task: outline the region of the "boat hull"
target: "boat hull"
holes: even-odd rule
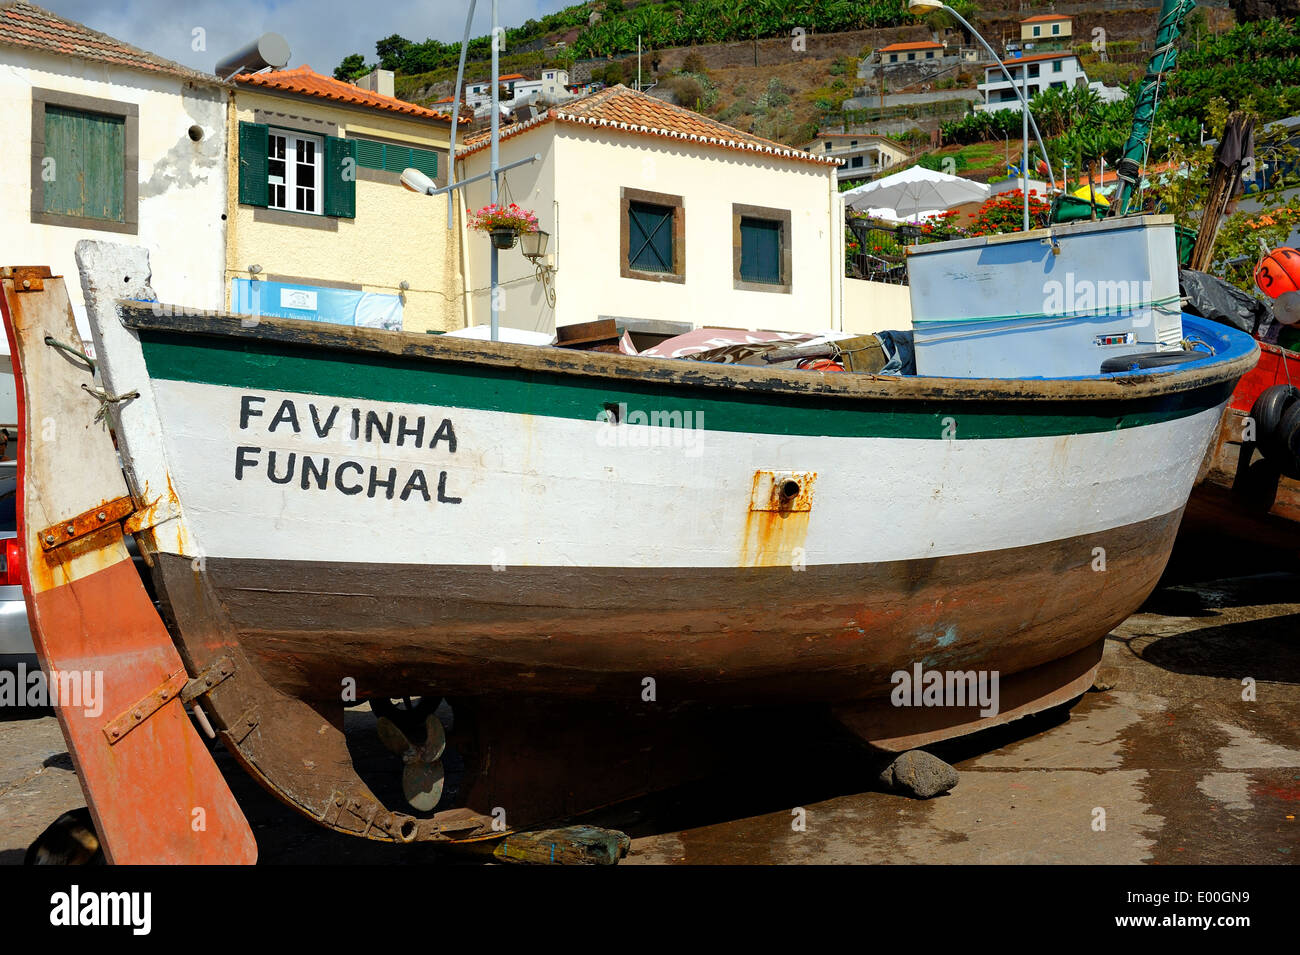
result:
[[[299,322],[204,315],[152,304],[142,252],[85,242],[77,249],[97,358],[135,511],[125,523],[152,567],[163,616],[192,682],[186,691],[237,760],[276,796],[331,829],[386,841],[492,838],[503,806],[516,827],[672,782],[662,771],[688,748],[645,741],[695,703],[727,702],[729,711],[789,702],[828,706],[867,741],[914,746],[1033,713],[1087,689],[1106,632],[1140,604],[1159,578],[1196,473],[1236,380],[1257,358],[1254,346],[1208,327],[1196,330],[1219,354],[1172,370],[1083,379],[990,381],[811,374],[454,340]],[[452,742],[467,766],[460,806],[420,817],[388,808],[359,776],[342,729],[346,704],[406,695],[453,699]],[[889,704],[899,671],[927,671],[1003,680],[1007,708],[947,704],[916,710]],[[538,778],[536,753],[553,751],[579,777],[605,780],[598,795],[579,800],[569,777]]]
[[[351,678],[363,694],[540,695],[627,703],[640,697],[647,677],[654,679],[660,701],[839,702],[889,694],[892,675],[920,663],[927,669],[1020,672],[1094,644],[1144,600],[1161,576],[1179,521],[1178,510],[1151,519],[1061,540],[978,553],[874,563],[740,568],[626,568],[524,567],[495,572],[490,566],[248,560],[208,557],[204,571],[230,631],[272,684],[303,699],[330,699]],[[185,632],[207,616],[195,597],[193,558],[162,553],[156,567],[178,626]]]
[[[349,678],[361,694],[538,694],[621,701],[636,698],[646,677],[677,700],[842,701],[888,694],[892,675],[913,665],[1016,673],[1090,646],[1140,604],[1159,578],[1200,460],[1229,395],[1227,383],[1084,403],[1055,395],[1051,382],[1038,383],[1039,401],[1011,399],[1005,384],[942,400],[706,390],[681,363],[668,363],[678,380],[590,380],[560,371],[503,372],[433,360],[373,359],[313,345],[167,331],[138,312],[139,344],[158,415],[145,432],[157,436],[167,471],[142,474],[145,487],[166,486],[183,512],[157,544],[159,583],[180,634],[212,627],[237,639],[271,684],[302,699],[329,700]],[[785,478],[799,487],[788,503],[772,491]],[[127,425],[124,443],[134,456],[138,443]]]

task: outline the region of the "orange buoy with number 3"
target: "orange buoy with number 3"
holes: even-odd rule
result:
[[[1282,324],[1292,325],[1300,321],[1300,252],[1290,247],[1280,247],[1262,257],[1254,272],[1255,281],[1260,290],[1273,299],[1273,313]]]

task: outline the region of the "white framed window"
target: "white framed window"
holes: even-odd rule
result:
[[[270,129],[268,143],[268,207],[319,215],[323,213],[323,138],[286,130]]]

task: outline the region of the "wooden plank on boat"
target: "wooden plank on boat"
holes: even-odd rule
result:
[[[75,356],[81,345],[62,278],[42,276],[39,289],[30,277],[5,270],[1,306],[10,344],[21,419],[18,494],[19,537],[24,546],[24,587],[36,650],[50,685],[64,694],[54,707],[108,860],[123,864],[254,862],[257,848],[248,825],[206,747],[191,724],[176,691],[185,667],[141,582],[122,538],[120,501],[129,493],[108,429],[96,419],[105,396],[96,396],[88,362]],[[55,525],[74,528],[58,546],[45,551],[39,534]],[[111,743],[104,729],[125,713],[133,728]],[[83,530],[77,519],[89,513],[95,526]],[[141,706],[155,694],[147,716]]]

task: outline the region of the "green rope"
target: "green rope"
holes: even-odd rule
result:
[[[1065,321],[1077,318],[1127,314],[1148,307],[1162,310],[1167,306],[1181,300],[1181,296],[1175,295],[1165,298],[1128,305],[1117,311],[1099,308],[1055,315],[1036,315],[1014,314],[996,316],[914,320],[914,325],[937,324],[966,324],[985,323],[1023,319],[1045,319],[1049,321]]]
[[[87,356],[81,348],[75,347],[62,342],[58,341],[51,336],[44,337],[44,343],[48,346],[61,350],[87,365],[92,374],[96,371],[96,364],[94,360]]]

